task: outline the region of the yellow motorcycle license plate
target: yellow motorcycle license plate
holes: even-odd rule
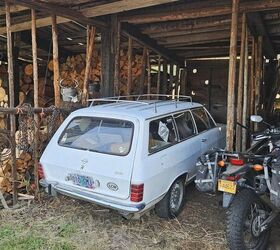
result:
[[[228,192],[226,193],[236,194],[236,188],[237,190],[236,186],[237,188],[236,182],[232,181],[224,180],[219,179],[221,180],[218,180],[218,190],[222,192]]]

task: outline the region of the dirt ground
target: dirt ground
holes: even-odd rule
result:
[[[57,198],[50,198],[46,197],[39,203],[24,203],[21,208],[11,211],[0,210],[0,249],[10,250],[15,249],[59,249],[63,250],[78,249],[185,249],[227,249],[226,244],[224,230],[224,224],[225,212],[223,208],[219,207],[219,197],[198,193],[193,186],[189,186],[187,194],[187,203],[182,213],[177,219],[168,221],[159,218],[154,214],[145,216],[139,220],[127,220],[123,218],[115,212],[84,202],[61,196]],[[271,243],[270,250],[280,250],[280,222],[277,228],[273,228],[271,239]]]

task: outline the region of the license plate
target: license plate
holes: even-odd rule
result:
[[[226,193],[236,194],[236,182],[233,181],[223,180],[220,179],[218,182],[218,190],[222,192],[228,192]]]
[[[84,176],[76,174],[71,174],[69,179],[72,180],[73,184],[83,187],[91,189],[95,188],[93,186],[94,182],[92,178],[87,176]]]

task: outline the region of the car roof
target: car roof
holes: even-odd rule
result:
[[[94,116],[98,113],[103,115],[105,114],[112,115],[116,115],[121,117],[123,116],[127,116],[145,120],[151,118],[168,114],[178,112],[182,110],[195,108],[199,107],[203,107],[201,104],[193,102],[181,101],[168,100],[162,101],[156,101],[152,100],[148,101],[146,100],[144,101],[137,101],[115,102],[107,104],[97,105],[91,106],[87,108],[80,109],[74,112],[75,115],[84,116],[92,115]]]

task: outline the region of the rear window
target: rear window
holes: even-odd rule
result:
[[[121,120],[104,118],[88,117],[76,117],[70,122],[60,137],[59,141],[59,145],[68,147],[73,148],[92,151],[102,153],[117,155],[127,155],[129,152],[131,146],[134,126],[132,122]]]

